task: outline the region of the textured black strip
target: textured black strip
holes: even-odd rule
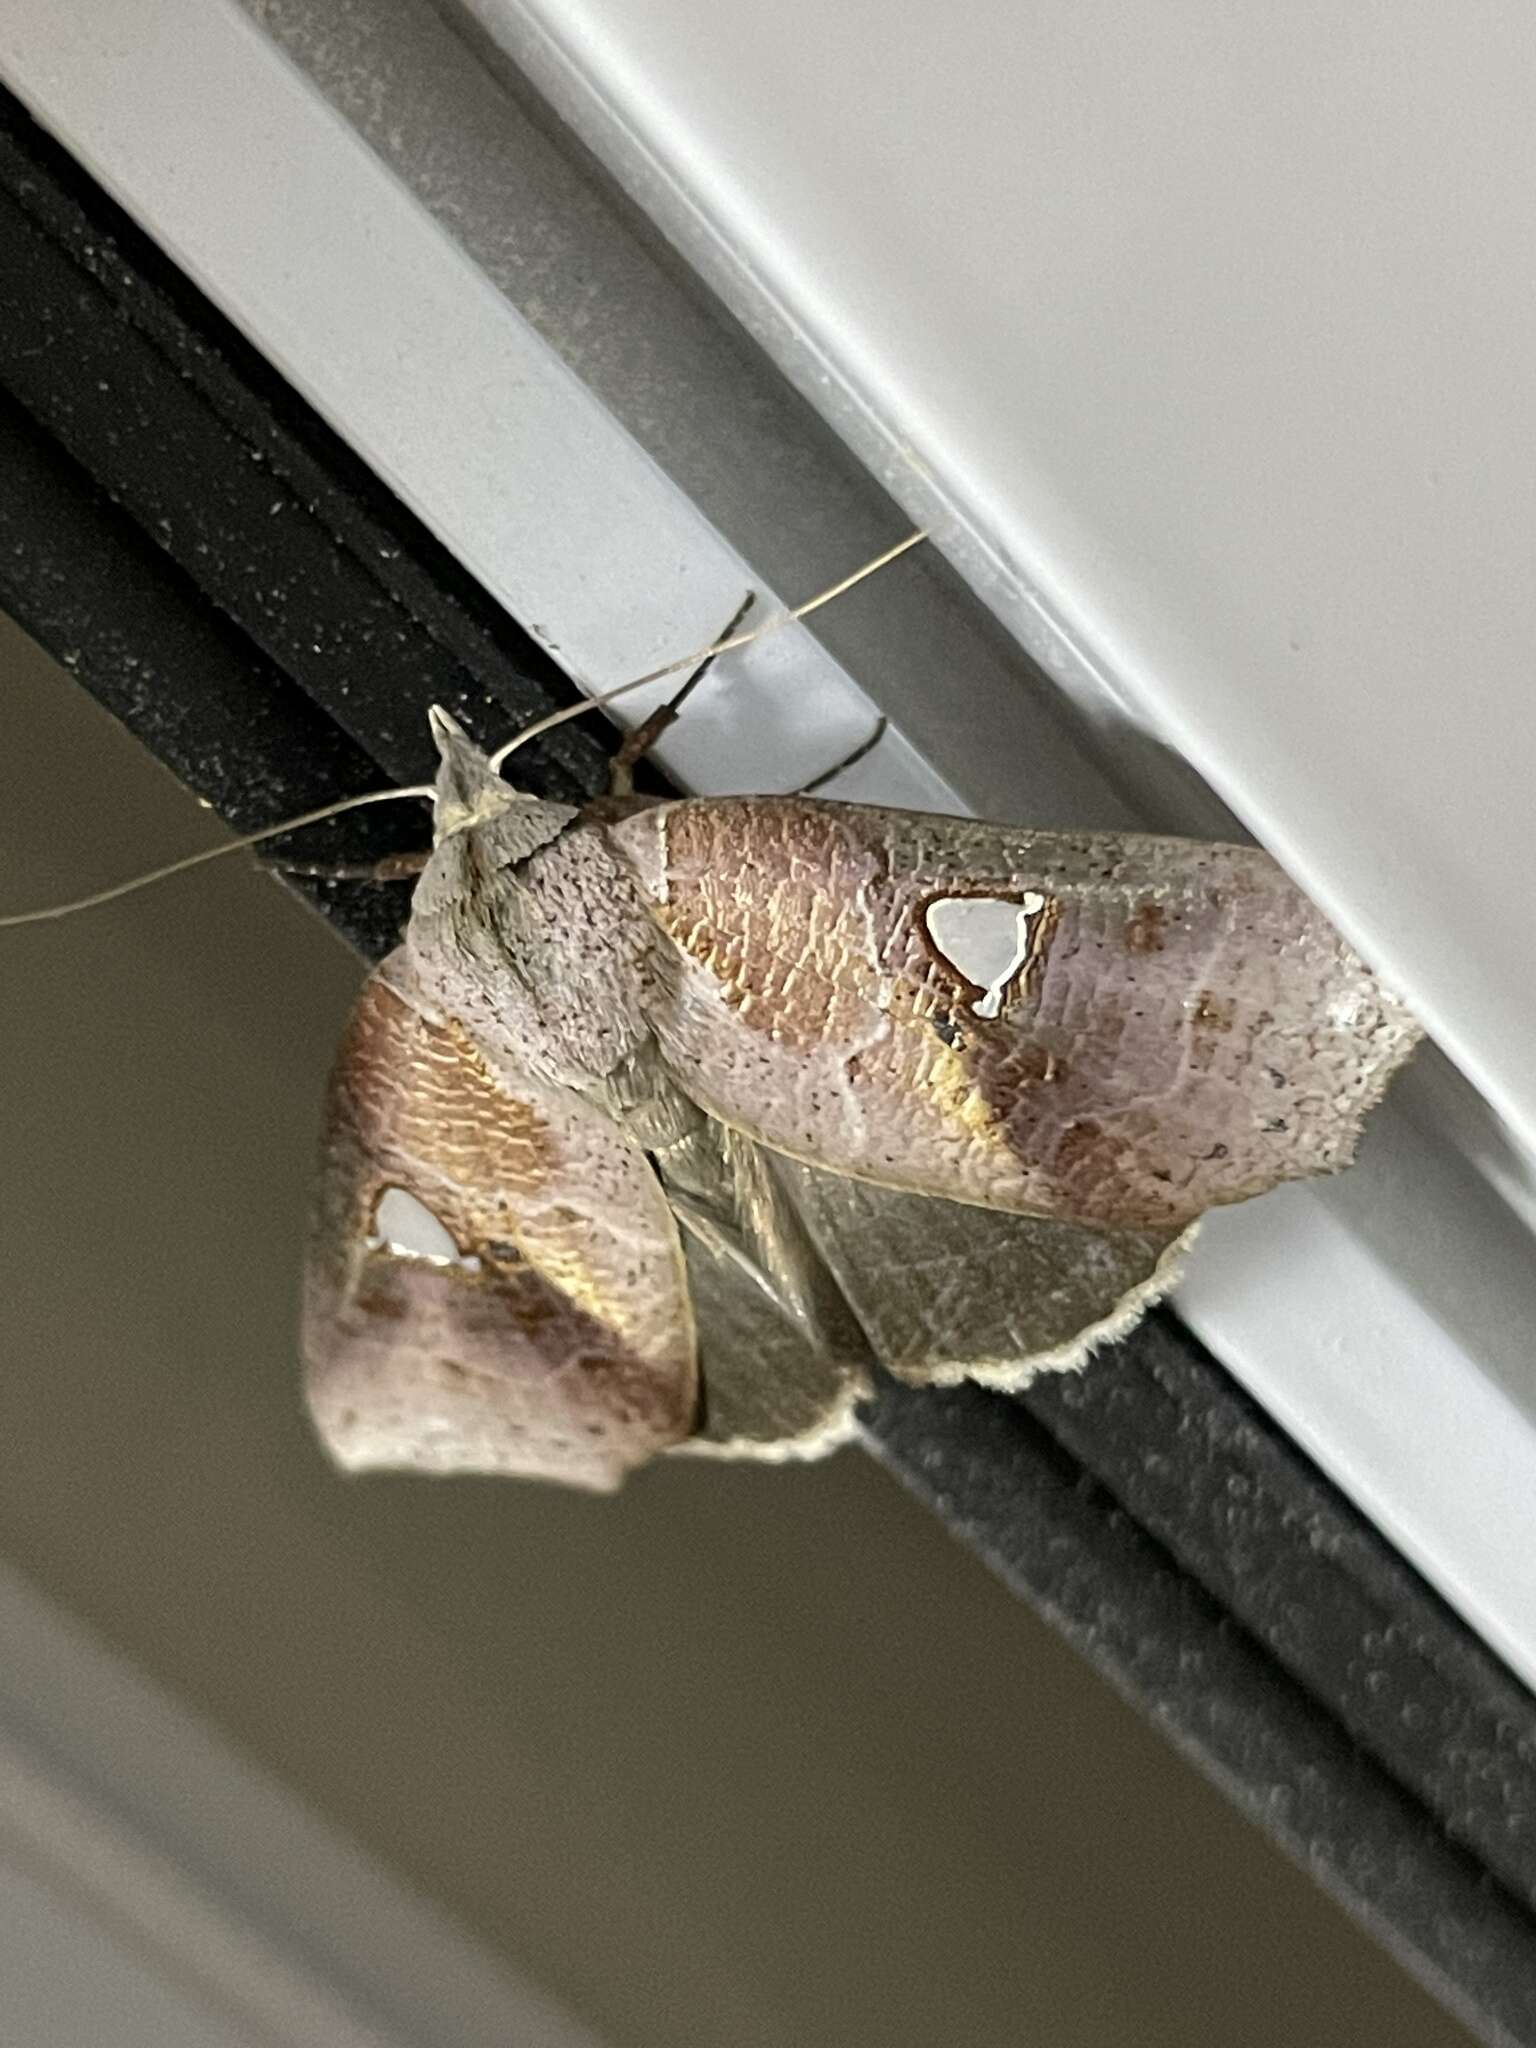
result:
[[[1357,1745],[1333,1703],[1297,1682],[1188,1568],[1176,1545],[1164,1547],[1022,1404],[969,1388],[918,1393],[892,1387],[875,1404],[866,1428],[873,1448],[1013,1589],[1026,1598],[1246,1812],[1357,1917],[1467,2025],[1491,2043],[1536,2041],[1536,1922],[1472,1850],[1455,1847],[1426,1803]],[[1088,1379],[1141,1378],[1147,1351],[1198,1356],[1192,1339],[1167,1322],[1100,1356]],[[1256,1543],[1249,1568],[1286,1579],[1295,1595],[1327,1594],[1303,1583],[1305,1564],[1294,1542],[1277,1550],[1266,1533]],[[1187,1424],[1198,1435],[1204,1418],[1193,1413]]]
[[[0,383],[251,641],[361,743],[395,781],[420,781],[436,764],[423,720],[423,706],[439,701],[489,743],[573,694],[565,677],[266,364],[7,96],[0,98]],[[602,773],[602,748],[581,724],[530,750],[531,771],[557,795],[591,793]]]
[[[1327,1702],[1352,1739],[1420,1797],[1448,1836],[1473,1850],[1524,1905],[1536,1912],[1536,1705],[1526,1689],[1170,1314],[1156,1314],[1120,1350],[1081,1375],[1044,1379],[1024,1397],[1028,1409],[1292,1676]]]
[[[1489,2041],[1536,2043],[1536,1852],[1532,1837],[1536,1711],[1529,1696],[1171,1318],[1159,1315],[1077,1378],[1044,1383],[1018,1403],[976,1391],[885,1392],[867,1417],[871,1444],[946,1520]],[[14,105],[0,106],[0,600],[190,784],[245,826],[372,783],[378,766],[406,778],[423,770],[421,707],[436,696],[489,736],[566,693],[535,648]],[[527,770],[529,785],[567,792],[594,784],[601,748],[578,728]],[[399,912],[358,891],[318,892],[364,952],[387,946]],[[384,811],[352,822],[349,845],[407,844],[420,822]]]
[[[238,829],[251,830],[386,781],[379,765],[248,641],[4,391],[0,389],[0,606],[44,646],[186,784]],[[393,944],[408,898],[390,889],[296,884],[362,951],[377,956]],[[366,810],[303,842],[305,852],[327,858],[343,825],[346,856],[370,857],[427,841],[425,808],[402,804]]]

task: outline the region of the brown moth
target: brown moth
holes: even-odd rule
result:
[[[308,1400],[322,1438],[342,1466],[520,1473],[606,1490],[663,1449],[783,1458],[840,1442],[877,1365],[913,1383],[970,1377],[1009,1388],[1126,1328],[1171,1283],[1201,1212],[1350,1162],[1365,1115],[1420,1035],[1411,1017],[1262,851],[1132,834],[1057,834],[801,797],[599,800],[580,809],[518,793],[443,712],[432,713],[439,753],[433,845],[401,944],[366,984],[332,1080],[303,1317]]]

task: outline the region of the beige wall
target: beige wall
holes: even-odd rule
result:
[[[0,1296],[0,1551],[624,2048],[992,2045],[1433,2048],[1465,2037],[932,1521],[856,1451],[804,1471],[665,1464],[610,1503],[488,1482],[341,1481],[322,1464],[297,1409],[292,1329],[305,1193],[326,1060],[360,970],[327,930],[238,859],[71,923],[0,936],[4,1284]],[[184,850],[211,828],[162,772],[1,621],[0,900],[7,907],[75,891]]]

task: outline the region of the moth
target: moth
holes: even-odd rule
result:
[[[437,709],[433,842],[399,947],[368,980],[343,1038],[331,1084],[302,1315],[308,1405],[323,1441],[342,1467],[509,1473],[604,1490],[666,1450],[782,1459],[843,1441],[878,1369],[915,1384],[973,1379],[1009,1389],[1126,1329],[1173,1281],[1202,1211],[1350,1163],[1365,1117],[1420,1034],[1409,1014],[1265,853],[1241,846],[1102,832],[1052,833],[799,796],[645,799],[626,789],[578,808],[522,793]]]
[[[434,784],[355,796],[67,904],[0,917],[0,928],[62,916],[336,813],[401,796],[430,796],[434,827],[401,942],[364,985],[334,1064],[303,1292],[302,1341],[308,1405],[322,1440],[341,1467],[506,1473],[607,1490],[666,1450],[773,1459],[817,1454],[846,1439],[879,1371],[916,1385],[968,1379],[1009,1390],[1125,1331],[1173,1282],[1203,1211],[1350,1164],[1366,1116],[1422,1034],[1408,1011],[1261,850],[1137,834],[1044,832],[795,795],[661,800],[635,795],[631,769],[717,655],[767,628],[717,640],[687,683],[619,748],[609,796],[577,807],[520,792],[498,770],[535,732],[698,660],[697,656],[545,718],[487,757],[441,709],[430,714],[439,760]],[[924,539],[920,532],[778,620],[804,617]]]

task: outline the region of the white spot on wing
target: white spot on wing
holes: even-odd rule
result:
[[[437,1265],[455,1265],[471,1271],[479,1270],[480,1259],[463,1253],[442,1221],[418,1198],[407,1190],[393,1185],[385,1190],[376,1205],[370,1248],[386,1250],[395,1256],[421,1259]]]
[[[937,951],[961,976],[984,992],[971,1006],[975,1016],[989,1020],[998,1017],[1006,991],[1029,957],[1033,921],[1045,909],[1045,897],[1029,890],[1016,899],[980,896],[940,898],[929,904],[924,915],[928,934]]]

